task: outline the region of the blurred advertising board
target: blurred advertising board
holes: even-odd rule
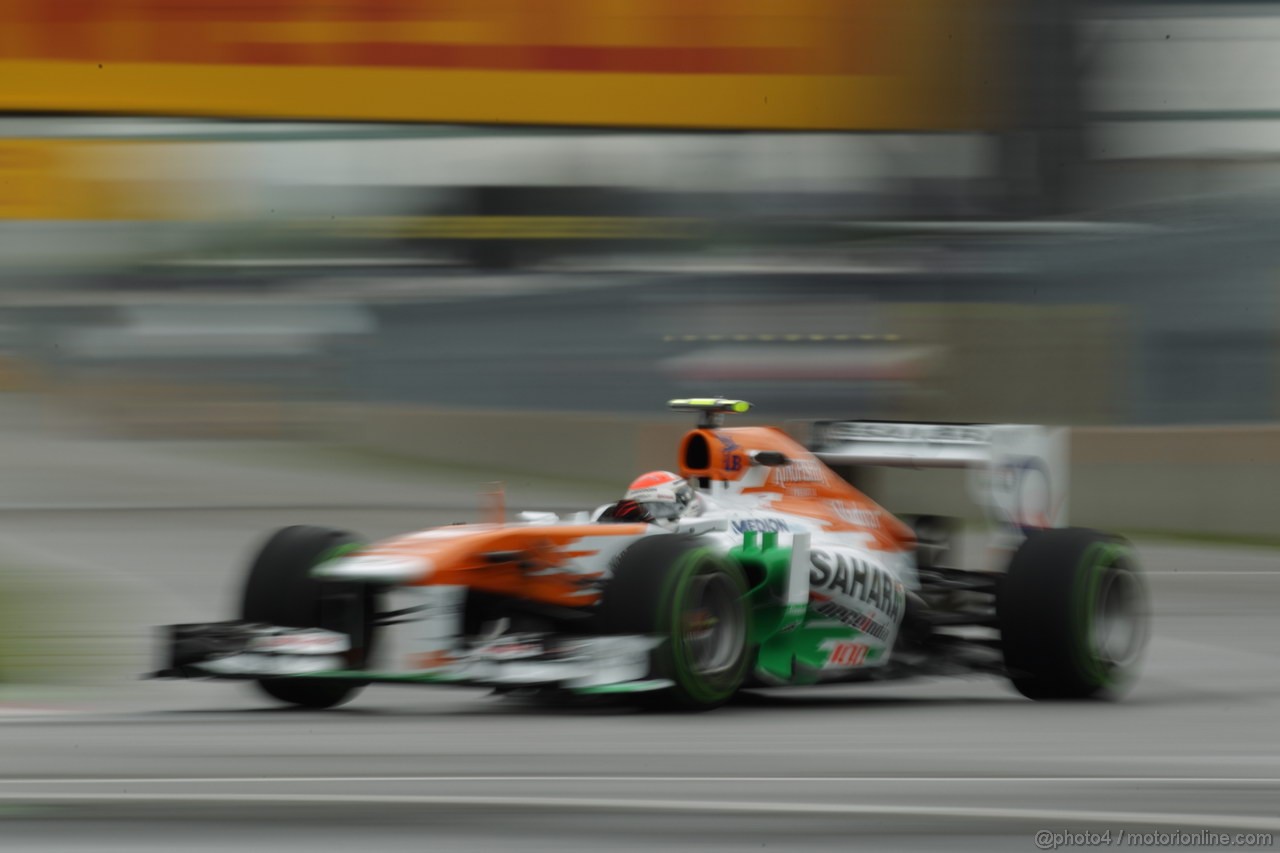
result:
[[[0,0],[0,110],[18,111],[527,125],[785,130],[976,130],[992,125],[991,0],[327,0]]]

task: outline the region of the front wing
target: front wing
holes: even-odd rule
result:
[[[585,694],[658,691],[673,685],[670,680],[649,678],[650,652],[662,639],[640,635],[604,636],[561,636],[542,634],[503,635],[462,649],[419,656],[416,667],[396,671],[350,667],[351,640],[347,634],[315,628],[292,628],[237,621],[166,626],[160,629],[163,664],[152,676],[159,678],[205,678],[255,680],[266,678],[302,678],[347,679],[370,682],[474,685],[501,688],[555,687]]]

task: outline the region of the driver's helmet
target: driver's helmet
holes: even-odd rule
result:
[[[624,498],[638,504],[646,510],[657,524],[673,525],[686,515],[696,515],[701,513],[701,502],[696,492],[686,480],[673,473],[665,471],[653,471],[640,476],[630,484]]]

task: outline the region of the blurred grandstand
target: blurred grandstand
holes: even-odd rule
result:
[[[634,412],[668,396],[707,389],[752,398],[777,415],[833,414],[1094,424],[1270,421],[1278,416],[1274,242],[1278,90],[1273,46],[1280,24],[1271,5],[996,3],[991,0],[650,0],[448,3],[380,0],[348,4],[0,0],[6,69],[0,88],[0,260],[8,386],[45,388],[123,432],[304,435],[316,418],[289,415],[288,405],[313,402]]]

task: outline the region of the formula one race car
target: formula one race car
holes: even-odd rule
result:
[[[724,703],[740,689],[977,672],[1003,674],[1028,698],[1072,699],[1116,695],[1134,678],[1147,636],[1147,592],[1129,545],[1114,535],[1061,526],[1065,516],[1065,438],[1063,432],[1024,426],[827,422],[810,424],[809,447],[774,427],[724,428],[724,415],[749,409],[742,400],[672,400],[672,409],[699,412],[700,422],[679,444],[678,475],[659,471],[636,482],[624,500],[564,520],[550,513],[525,513],[523,521],[450,525],[368,544],[341,530],[303,526],[284,528],[267,540],[248,571],[239,621],[168,626],[159,677],[253,680],[275,700],[315,709],[340,704],[370,682],[489,685],[504,693],[631,694],[660,705],[703,710]],[[945,564],[950,544],[938,519],[916,519],[914,527],[890,514],[835,472],[869,465],[968,468],[974,493],[991,521],[987,552],[998,565],[965,570]]]

